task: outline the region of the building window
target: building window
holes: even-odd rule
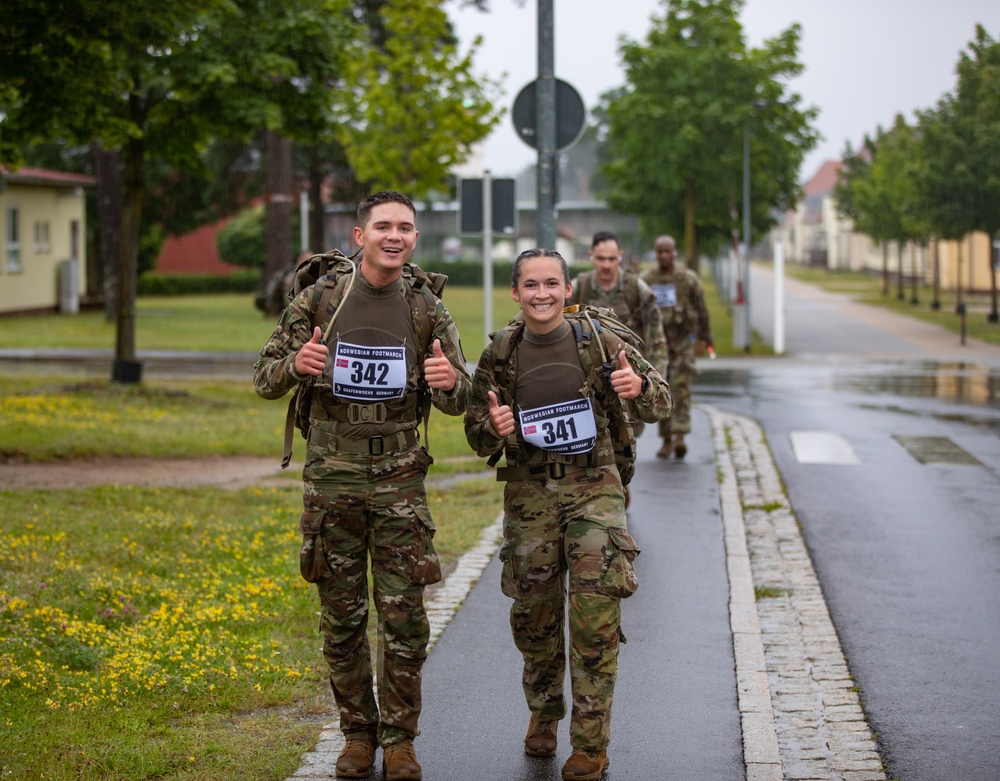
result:
[[[11,273],[18,273],[22,271],[20,247],[19,210],[17,206],[9,206],[6,215],[6,229],[5,233],[6,255],[6,272]]]
[[[51,251],[50,238],[50,230],[48,222],[38,221],[34,223],[34,244],[35,252],[41,254],[46,254]]]

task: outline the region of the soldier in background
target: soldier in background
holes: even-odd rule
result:
[[[322,315],[323,327],[337,314],[328,344],[322,340],[324,328],[312,326],[322,295],[322,281],[302,291],[284,310],[254,369],[254,388],[261,397],[275,399],[306,383],[310,400],[304,480],[303,543],[300,555],[301,576],[319,587],[324,653],[346,743],[336,762],[337,777],[368,777],[378,745],[382,747],[386,781],[420,781],[422,773],[413,748],[421,705],[421,671],[427,652],[429,625],[423,602],[423,587],[441,580],[440,566],[432,541],[434,529],[423,485],[431,459],[416,435],[425,397],[446,414],[457,416],[465,412],[471,384],[455,325],[444,304],[425,287],[414,289],[401,274],[417,242],[413,202],[400,193],[388,191],[373,194],[359,203],[354,239],[364,252],[348,291]],[[373,687],[372,655],[366,635],[369,609],[367,578],[369,555],[378,617],[378,702]],[[412,313],[425,310],[417,323]]]
[[[589,254],[594,270],[578,275],[573,281],[571,296],[566,300],[567,305],[580,304],[613,309],[617,318],[644,340],[644,356],[662,376],[666,377],[667,359],[667,346],[663,334],[662,321],[654,292],[635,274],[622,268],[623,251],[615,233],[602,231],[594,234]],[[638,438],[643,426],[639,422],[635,432]]]
[[[690,432],[690,378],[696,374],[695,359],[695,338],[700,340],[709,354],[714,356],[713,341],[703,290],[697,274],[676,260],[676,242],[671,236],[663,235],[656,239],[654,246],[658,267],[646,273],[643,278],[653,291],[659,305],[669,356],[669,366],[665,375],[669,382],[674,401],[674,411],[671,417],[658,423],[663,442],[657,453],[658,458],[669,458],[672,452],[677,459],[685,458],[687,450],[684,436]]]

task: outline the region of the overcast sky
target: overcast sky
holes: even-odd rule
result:
[[[931,107],[955,86],[955,67],[960,53],[974,37],[976,22],[981,23],[995,40],[1000,37],[1000,0],[746,0],[741,20],[749,46],[757,47],[797,21],[802,27],[799,57],[806,71],[791,82],[791,89],[802,96],[802,105],[819,107],[818,128],[823,137],[814,151],[807,156],[799,177],[807,181],[825,160],[840,158],[848,139],[856,148],[866,132],[873,135],[878,126],[889,127],[898,112],[911,121],[915,110]],[[477,176],[485,166],[495,176],[511,176],[537,160],[537,152],[523,143],[514,132],[509,110],[519,90],[537,76],[537,0],[492,0],[490,13],[458,8],[458,0],[450,0],[449,11],[465,49],[478,34],[484,38],[476,60],[476,72],[502,80],[507,113],[484,146],[482,158],[467,175]],[[662,0],[554,0],[555,32],[555,75],[578,89],[589,112],[601,94],[624,83],[618,49],[621,36],[644,43],[652,15],[664,16]]]

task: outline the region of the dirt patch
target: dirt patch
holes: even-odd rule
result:
[[[301,465],[292,464],[283,471],[275,457],[234,456],[187,459],[135,457],[131,458],[93,458],[83,460],[11,463],[0,464],[0,489],[81,488],[107,484],[176,487],[209,486],[236,489],[249,486],[268,487],[287,487],[296,485],[301,479]]]

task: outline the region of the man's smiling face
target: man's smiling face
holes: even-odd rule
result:
[[[381,277],[394,279],[401,271],[403,264],[408,261],[416,244],[418,233],[415,227],[415,214],[403,203],[389,202],[373,206],[366,225],[355,227],[354,236],[357,243],[364,249],[363,262]]]

